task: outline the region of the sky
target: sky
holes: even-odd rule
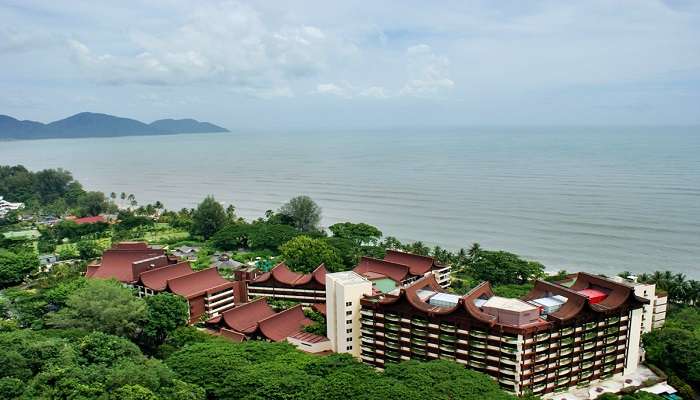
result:
[[[139,2],[0,0],[0,114],[46,122],[84,111],[102,112],[143,120],[190,117],[222,125],[234,131],[293,129],[377,129],[401,127],[508,125],[700,125],[700,0],[484,1],[223,1],[151,0]]]

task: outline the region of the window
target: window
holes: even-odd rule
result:
[[[347,302],[345,303],[347,307],[348,307],[352,306],[352,302]]]
[[[346,340],[348,342],[352,342],[353,340],[353,338],[351,337],[347,337]]]
[[[346,349],[349,350],[347,351],[352,350],[353,346],[352,348],[352,345],[349,346],[348,345]]]
[[[352,311],[346,311],[346,315],[348,316],[352,315]]]
[[[352,324],[352,320],[350,319],[348,320],[346,320],[346,324]]]
[[[350,328],[346,330],[346,333],[350,334],[351,332],[352,334],[352,328]]]

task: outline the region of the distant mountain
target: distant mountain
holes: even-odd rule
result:
[[[33,121],[21,121],[5,115],[0,115],[0,139],[34,139],[57,138],[106,137],[146,135],[163,135],[183,133],[201,133],[230,132],[226,129],[207,122],[200,122],[193,119],[163,119],[148,124],[132,119],[97,113],[83,112],[64,119],[45,124]]]

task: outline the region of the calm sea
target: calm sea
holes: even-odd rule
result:
[[[141,203],[161,200],[169,208],[194,207],[207,193],[236,208],[245,218],[259,217],[268,209],[276,209],[293,195],[308,194],[322,206],[325,226],[341,221],[362,221],[378,226],[385,233],[406,241],[420,240],[456,250],[477,241],[487,248],[507,249],[544,263],[551,270],[562,268],[607,273],[672,269],[700,279],[700,130],[696,128],[615,128],[471,129],[445,130],[405,130],[362,132],[274,133],[246,133],[0,142],[0,164],[23,164],[29,168],[63,167],[69,170],[89,189],[133,193]]]

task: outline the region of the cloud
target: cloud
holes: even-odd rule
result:
[[[130,38],[136,51],[130,54],[97,53],[77,39],[69,40],[76,63],[98,81],[109,84],[182,85],[197,83],[213,83],[220,84],[235,92],[263,97],[292,96],[293,92],[288,82],[316,75],[326,67],[328,57],[336,53],[335,48],[342,48],[338,41],[325,34],[320,28],[305,24],[290,26],[284,25],[274,28],[265,23],[259,14],[249,6],[234,2],[227,2],[216,5],[208,5],[198,8],[188,20],[175,29],[164,33],[132,32]]]
[[[5,26],[0,26],[0,54],[16,53],[20,53],[44,49],[53,46],[60,45],[60,40],[41,30],[21,30],[13,27]]]
[[[407,47],[409,79],[405,86],[400,91],[401,95],[417,96],[421,97],[437,95],[450,90],[455,86],[454,80],[450,79],[449,68],[450,62],[446,56],[440,56],[435,54],[430,46],[423,44]]]

